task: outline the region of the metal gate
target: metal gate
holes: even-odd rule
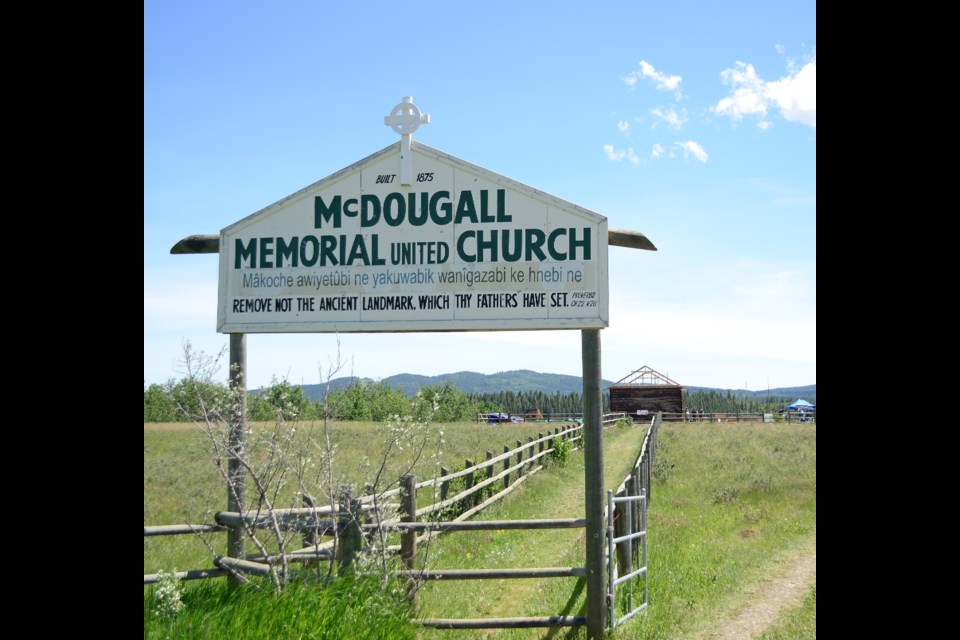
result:
[[[609,608],[608,627],[613,629],[647,607],[648,603],[647,539],[647,506],[646,491],[642,489],[638,496],[615,496],[612,490],[608,492],[608,574],[609,578],[608,599]],[[625,605],[626,612],[621,616],[617,616],[618,603],[616,596],[616,587],[626,583],[621,596],[621,608]],[[637,606],[633,605],[640,577],[642,577],[642,598]],[[615,536],[615,522],[618,517],[623,517],[623,535]],[[618,555],[623,565],[624,575],[618,577]],[[638,567],[634,569],[634,554],[639,554]],[[617,550],[620,544],[625,545],[619,554]],[[614,508],[621,504],[626,508]]]

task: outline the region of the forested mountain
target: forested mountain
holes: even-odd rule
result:
[[[577,376],[536,372],[529,370],[517,370],[490,374],[465,371],[434,376],[427,376],[412,374],[399,374],[381,380],[391,389],[400,389],[409,396],[413,396],[419,389],[430,386],[443,386],[449,381],[454,387],[467,394],[497,393],[502,391],[523,392],[542,392],[546,394],[555,394],[582,393],[582,378]],[[317,400],[323,396],[323,384],[304,385],[304,391],[308,399]],[[359,380],[357,377],[343,377],[330,380],[330,390],[342,389]],[[612,381],[602,380],[602,386],[604,390],[611,385]]]
[[[557,394],[582,393],[582,378],[577,376],[536,372],[531,370],[516,370],[489,374],[465,371],[434,376],[427,376],[412,374],[399,374],[382,379],[388,388],[401,390],[408,396],[413,396],[417,390],[429,386],[444,386],[448,380],[454,387],[469,395],[495,393],[507,391],[516,393],[539,392],[550,395]],[[769,397],[789,397],[791,401],[801,397],[815,403],[816,384],[799,387],[774,388],[767,390],[723,389],[691,386],[686,388],[688,394],[715,392],[719,394],[758,399]],[[329,391],[338,390],[349,386],[360,379],[356,377],[343,377],[330,380]],[[311,400],[317,400],[323,397],[323,385],[315,384],[303,386],[306,397]],[[601,383],[604,391],[614,382],[603,379]],[[366,378],[367,383],[375,382]]]

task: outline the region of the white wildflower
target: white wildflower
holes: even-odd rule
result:
[[[166,619],[173,618],[184,608],[184,604],[181,599],[181,589],[179,581],[176,576],[175,571],[171,572],[159,571],[155,592],[156,601],[154,607],[154,612],[158,617]]]

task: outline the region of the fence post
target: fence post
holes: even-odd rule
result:
[[[531,461],[533,457],[535,452],[535,448],[533,444],[535,438],[531,437],[528,437],[527,454],[527,460]],[[528,462],[528,467],[529,465],[531,472],[533,469],[533,462]]]
[[[244,512],[246,500],[246,482],[244,469],[240,463],[240,458],[244,453],[245,448],[246,389],[246,345],[245,334],[231,332],[229,346],[230,371],[229,376],[229,387],[232,395],[229,434],[229,457],[227,463],[227,511],[240,513]],[[245,532],[242,525],[229,528],[227,534],[227,555],[232,558],[243,559],[245,555]],[[241,578],[230,572],[229,581],[235,584],[241,584]]]
[[[629,502],[613,502],[613,512],[614,537],[622,537],[628,533],[626,529],[627,520],[626,513],[631,506]],[[610,550],[610,554],[615,554],[616,562],[619,567],[619,575],[624,575],[629,573],[630,569],[627,558],[625,546],[622,542],[614,545],[616,547]],[[629,491],[626,487],[623,491],[615,495],[616,499],[629,495]]]
[[[651,494],[652,496],[652,466],[650,452],[648,448],[646,459],[645,459],[643,469],[644,475],[644,487],[647,493],[648,499]]]
[[[319,526],[316,511],[311,515],[314,521],[314,525],[312,529],[303,531],[302,540],[304,547],[315,546],[318,542],[317,530]],[[314,499],[311,495],[304,494],[302,497],[303,506],[307,508],[316,509],[316,504]],[[319,560],[311,560],[303,563],[304,568],[315,568],[319,566]]]
[[[446,500],[447,496],[448,498],[450,480],[444,480],[441,484],[440,493],[440,497],[441,501]],[[450,474],[447,468],[441,466],[441,476],[445,477]]]
[[[584,470],[586,537],[586,584],[587,636],[589,640],[603,640],[606,626],[606,616],[607,586],[604,579],[604,558],[605,554],[604,517],[605,512],[602,412],[602,389],[600,333],[598,329],[585,329],[581,331],[582,340],[583,404],[582,447],[584,451]]]
[[[343,576],[352,570],[352,565],[355,557],[360,548],[362,536],[358,519],[360,510],[359,501],[353,498],[353,488],[345,485],[341,490],[337,520],[338,526],[345,513],[345,522],[337,550],[338,570],[338,575]]]
[[[407,581],[407,596],[412,611],[416,612],[417,607],[416,588],[416,582],[412,576],[417,546],[417,537],[415,529],[401,531],[401,559],[405,570],[409,573]],[[416,477],[409,473],[401,478],[400,509],[401,515],[400,522],[416,522]]]
[[[361,522],[364,524],[379,523],[381,519],[381,508],[385,505],[379,505],[375,495],[375,485],[369,482],[364,484],[363,497],[374,497],[370,502],[370,506],[374,508],[363,511],[363,500],[360,501]],[[376,536],[372,530],[365,533],[361,530],[363,541],[363,545],[368,546],[375,540]]]
[[[544,439],[544,435],[542,432],[538,432],[538,436],[539,444],[538,453],[543,453],[545,448],[545,444],[543,440]]]
[[[474,471],[470,471],[465,477],[465,489],[469,490],[474,486],[475,482],[474,475]],[[466,508],[468,509],[473,507],[475,502],[475,494],[470,494],[465,499],[464,503]],[[471,460],[467,459],[465,462],[466,468],[472,468],[475,463]]]
[[[519,464],[518,473],[518,479],[523,476],[524,472],[523,457],[522,441],[518,440],[516,441],[517,455],[516,453],[517,461],[518,466]]]
[[[509,488],[510,480],[510,476],[509,472],[504,474],[503,485],[504,489]],[[509,456],[504,460],[504,471],[509,470],[511,460]],[[503,445],[504,453],[509,453],[509,445]]]
[[[631,471],[629,484],[631,487],[631,495],[638,496],[641,494],[641,486],[638,467],[634,467]],[[640,522],[640,512],[641,506],[639,502],[632,502],[631,506],[634,516],[632,520],[635,524]],[[637,549],[640,541],[635,539],[631,543],[632,549]]]
[[[649,455],[649,450],[648,448],[638,464],[637,469],[638,478],[642,488],[647,488],[649,481],[646,471],[648,465]]]
[[[641,517],[640,526],[644,534],[641,539],[642,543],[642,551],[641,562],[643,567],[648,567],[647,544],[647,516],[648,496],[644,490],[641,494]],[[649,602],[649,595],[648,591],[649,579],[649,572],[644,577],[644,602]]]
[[[636,505],[636,501],[631,501],[624,504],[625,508],[624,513],[626,517],[625,530],[628,535],[631,535],[638,530],[636,527],[637,521],[632,518],[634,506]],[[633,540],[628,540],[624,546],[626,571],[625,575],[633,571]],[[632,610],[633,605],[632,600],[632,587],[628,593],[628,607]],[[625,491],[627,495],[631,495],[629,489],[629,482]]]
[[[493,478],[494,473],[494,466],[491,462],[487,467],[487,479]],[[493,452],[486,450],[486,456],[488,463],[494,456]],[[488,485],[487,489],[483,491],[484,493],[488,492],[493,493],[494,491],[492,485]]]

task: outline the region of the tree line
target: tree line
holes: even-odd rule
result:
[[[697,390],[696,392],[686,393],[684,397],[684,408],[691,411],[700,410],[707,414],[718,413],[734,414],[739,413],[777,413],[798,398],[793,397],[775,396],[747,396],[730,391],[708,390]],[[811,404],[816,404],[816,397],[806,398]]]
[[[497,412],[518,415],[538,410],[545,415],[577,414],[583,411],[581,393],[503,391],[466,394],[450,383],[422,387],[418,393],[429,402],[416,403],[399,388],[392,388],[385,382],[358,381],[343,389],[331,390],[318,400],[312,401],[307,398],[302,387],[283,380],[274,380],[270,385],[249,393],[247,404],[247,418],[254,421],[293,420],[317,420],[326,417],[341,420],[382,422],[395,415],[426,419],[426,412],[432,412],[432,420],[439,422],[474,421],[478,414]],[[210,406],[224,406],[229,396],[227,384],[184,378],[144,387],[144,422],[187,422],[190,415],[198,415],[198,404],[205,401]],[[685,395],[684,408],[708,413],[775,413],[797,398],[775,397],[748,397],[729,391],[700,390]],[[610,411],[609,392],[602,393],[604,413]],[[806,399],[815,404],[815,397]]]
[[[342,420],[382,422],[393,416],[410,416],[422,421],[431,412],[433,421],[450,422],[474,420],[478,411],[484,411],[486,406],[459,390],[451,384],[427,386],[419,390],[419,395],[429,401],[416,403],[399,388],[391,388],[384,382],[372,382],[360,380],[345,388],[328,391],[320,400],[310,401],[302,387],[285,381],[274,381],[268,386],[249,392],[247,399],[247,418],[253,421],[338,419]],[[152,384],[144,388],[144,422],[174,422],[189,421],[189,416],[200,415],[200,403],[218,407],[226,406],[229,398],[229,387],[222,383],[185,378],[161,384]]]

